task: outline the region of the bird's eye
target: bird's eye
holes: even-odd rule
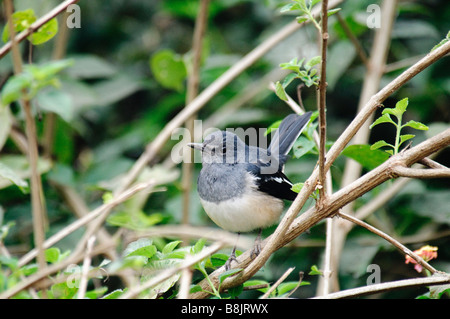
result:
[[[214,146],[211,150],[211,155],[214,155],[216,151],[216,149]]]

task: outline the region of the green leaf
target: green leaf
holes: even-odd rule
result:
[[[240,272],[244,270],[242,268],[238,268],[236,269],[231,269],[220,274],[218,279],[220,284],[227,278]]]
[[[53,18],[42,26],[35,32],[29,37],[30,40],[33,45],[39,45],[44,43],[48,41],[54,37],[57,34],[58,30],[58,22],[56,18]]]
[[[16,172],[6,165],[2,163],[0,163],[0,182],[2,178],[8,180],[20,188],[22,192],[27,193],[29,192],[29,187],[27,182],[19,176]],[[0,184],[0,188],[2,188],[1,186]]]
[[[16,33],[19,33],[29,28],[30,25],[36,21],[36,17],[33,9],[28,9],[27,10],[14,12],[12,15],[12,19],[14,27]],[[5,24],[2,35],[2,39],[5,43],[9,40],[10,36],[9,28],[9,22]]]
[[[371,129],[375,126],[382,123],[390,123],[396,125],[397,125],[391,118],[389,114],[384,114],[381,116],[374,122],[370,125],[370,129]]]
[[[400,135],[400,141],[399,145],[403,144],[402,143],[415,137],[415,135],[410,134],[406,134],[404,135]]]
[[[350,145],[345,148],[342,153],[343,155],[348,157],[356,161],[360,164],[366,169],[371,170],[375,168],[387,160],[390,157],[384,152],[376,149],[372,149],[370,145]]]
[[[294,184],[291,188],[291,190],[297,193],[299,193],[302,188],[304,185],[304,183],[298,183]]]
[[[69,123],[73,120],[74,116],[75,110],[73,106],[71,96],[68,94],[59,90],[52,89],[39,92],[36,100],[39,106],[40,110],[47,112],[51,112],[56,114],[60,116],[63,120]]]
[[[142,256],[147,258],[151,258],[156,252],[157,251],[156,246],[152,244],[152,240],[146,238],[142,238],[129,244],[125,250],[124,252],[124,256]]]
[[[321,56],[317,56],[312,58],[307,62],[306,61],[305,68],[307,70],[308,70],[314,66],[320,64],[321,62]]]
[[[313,151],[316,146],[315,142],[311,140],[304,136],[300,136],[296,142],[294,144],[293,148],[294,156],[295,158],[299,158],[308,153],[311,152],[313,153]]]
[[[45,252],[45,257],[47,262],[51,263],[55,263],[59,261],[60,256],[60,252],[59,248],[51,247],[53,248],[46,249]]]
[[[281,124],[282,120],[278,120],[280,121],[277,121],[270,125],[267,129],[264,135],[266,136],[272,132],[274,130],[278,129],[279,125]]]
[[[191,253],[194,254],[198,254],[204,247],[206,243],[206,239],[202,238],[200,238],[191,249]]]
[[[9,78],[4,87],[1,93],[2,104],[6,105],[18,100],[22,97],[23,91],[31,86],[32,82],[32,79],[30,75],[22,73]]]
[[[328,9],[327,15],[328,17],[335,14],[340,11],[341,11],[341,8],[337,8],[329,10]]]
[[[174,89],[178,91],[182,91],[183,87],[183,83],[186,78],[187,74],[187,70],[184,62],[181,57],[176,54],[170,50],[163,50],[154,54],[151,58],[150,63],[150,67],[156,79],[162,86],[170,89]]]
[[[290,11],[296,10],[300,10],[300,7],[298,3],[291,3],[284,5],[280,10],[281,13],[284,13]]]
[[[428,130],[429,128],[425,124],[411,120],[410,121],[403,125],[402,127],[411,127],[418,130]]]
[[[301,24],[302,23],[308,21],[309,18],[305,16],[298,16],[296,19],[297,23]]]
[[[293,80],[297,78],[297,75],[295,73],[291,73],[287,75],[284,79],[282,84],[283,88],[286,88]]]
[[[373,144],[370,148],[371,150],[375,150],[384,146],[388,146],[389,147],[394,148],[394,146],[388,143],[383,140],[380,140]]]
[[[320,271],[316,265],[312,265],[314,266],[311,266],[311,269],[309,273],[307,274],[312,275],[323,275],[323,272],[321,270]]]
[[[286,93],[282,85],[278,80],[275,85],[276,87],[275,93],[281,100],[286,101],[288,100]]]
[[[395,109],[402,113],[403,114],[406,110],[409,102],[408,98],[404,98],[396,103],[396,105]]]
[[[163,254],[168,254],[172,252],[176,247],[177,246],[182,242],[180,241],[172,241],[165,245],[165,246],[162,251]]]

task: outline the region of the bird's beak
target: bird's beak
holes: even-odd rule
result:
[[[198,150],[202,151],[203,147],[203,144],[201,143],[188,143],[187,145],[192,148]]]

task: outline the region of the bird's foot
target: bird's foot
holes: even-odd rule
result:
[[[231,264],[233,261],[237,262],[235,251],[236,251],[236,247],[234,247],[228,259],[225,264],[225,271],[227,271],[231,269]]]
[[[260,229],[258,234],[255,240],[254,246],[250,257],[253,259],[257,257],[260,254],[261,250],[261,235],[262,229]]]

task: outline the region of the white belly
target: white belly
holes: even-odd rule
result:
[[[226,230],[234,232],[248,232],[256,229],[269,227],[277,222],[283,210],[284,205],[282,200],[265,194],[260,192],[249,194],[244,194],[239,197],[222,201],[218,203],[210,202],[200,199],[203,206],[209,217],[220,227]]]

